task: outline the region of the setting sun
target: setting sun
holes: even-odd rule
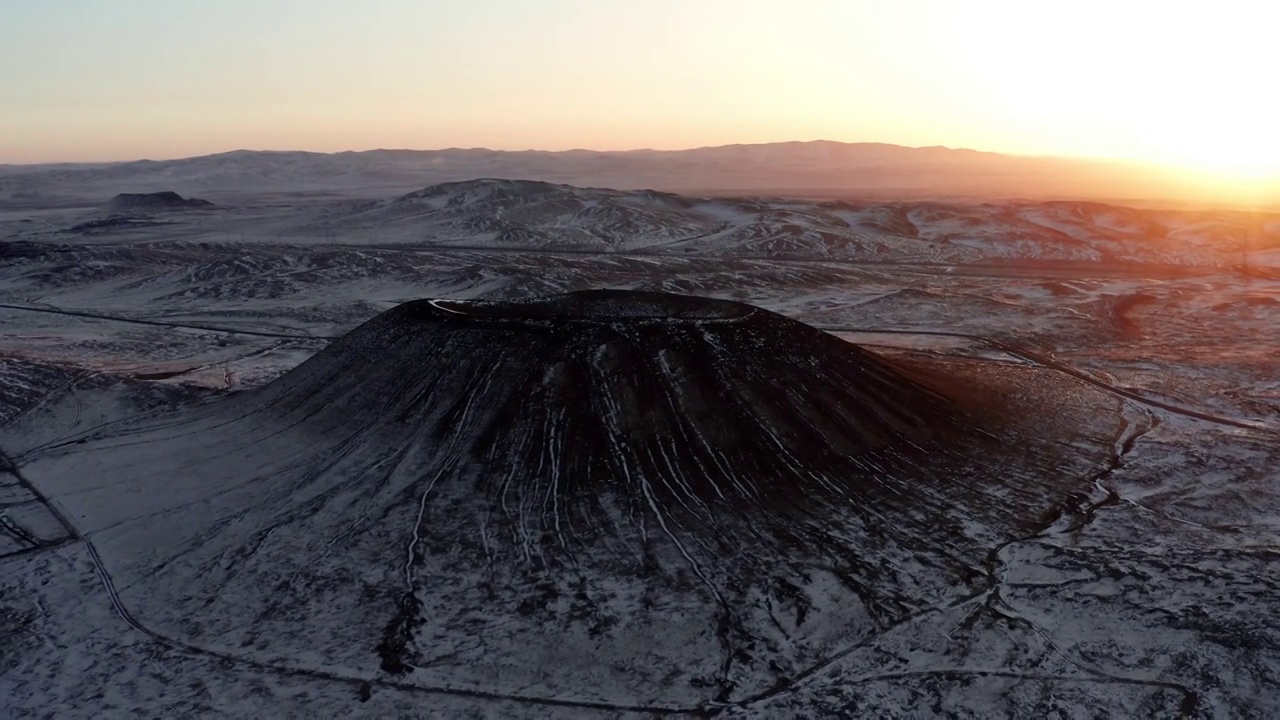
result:
[[[1280,98],[1272,90],[1272,29],[1280,25],[1280,9],[1244,0],[1223,0],[1210,6],[1085,0],[1067,7],[1001,0],[961,4],[940,0],[907,0],[894,4],[843,1],[639,3],[493,0],[449,7],[403,0],[375,0],[355,6],[335,2],[304,16],[283,0],[184,5],[140,0],[121,6],[72,1],[78,12],[58,14],[38,8],[0,10],[0,63],[26,71],[13,77],[0,113],[0,163],[174,158],[238,149],[337,151],[379,148],[483,147],[501,150],[662,149],[814,139],[965,148],[1016,155],[1103,159],[1140,164],[1164,177],[1181,178],[1217,197],[1256,202],[1280,189]],[[31,63],[56,45],[60,52],[47,62]]]
[[[1225,37],[1217,47],[1204,47],[1177,75],[1191,79],[1197,71],[1200,79],[1185,85],[1180,95],[1172,82],[1166,87],[1170,100],[1166,105],[1150,107],[1148,125],[1151,147],[1160,159],[1242,179],[1273,179],[1280,176],[1280,97],[1259,87],[1257,83],[1264,62],[1261,38],[1253,39],[1243,32],[1241,37]],[[1243,42],[1247,50],[1233,50],[1232,43]]]
[[[1247,180],[1267,180],[1280,176],[1280,145],[1277,141],[1277,125],[1269,124],[1276,118],[1270,118],[1264,127],[1259,114],[1245,112],[1240,116],[1229,116],[1219,110],[1202,115],[1180,118],[1183,126],[1172,126],[1165,137],[1157,135],[1155,141],[1168,161],[1217,174]]]
[[[1029,153],[1054,153],[1132,159],[1245,181],[1280,178],[1280,98],[1269,90],[1268,69],[1275,65],[1270,34],[1280,19],[1280,11],[1252,3],[1217,2],[1210,13],[1205,8],[1141,2],[1121,3],[1084,2],[1073,5],[1069,12],[1036,3],[990,5],[946,23],[943,33],[968,38],[967,49],[954,55],[954,65],[945,70],[955,83],[967,84],[974,106],[991,105],[990,130],[1008,142],[1026,143],[1017,150]]]

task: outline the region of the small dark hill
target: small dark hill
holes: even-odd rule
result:
[[[184,198],[176,192],[164,191],[151,193],[128,193],[118,194],[100,208],[110,213],[150,213],[212,208],[214,204],[208,201],[196,198]]]

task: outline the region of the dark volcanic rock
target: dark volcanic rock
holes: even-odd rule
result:
[[[107,217],[89,220],[67,228],[64,232],[85,235],[99,235],[122,231],[156,226],[166,224],[147,218],[141,218],[118,215],[111,215]]]
[[[777,513],[782,506],[876,498],[890,504],[919,493],[915,486],[969,456],[985,452],[991,441],[975,426],[993,420],[991,409],[978,402],[961,402],[945,391],[946,378],[928,377],[777,314],[729,301],[646,293],[593,291],[530,302],[493,303],[420,301],[404,304],[361,327],[266,392],[307,400],[292,411],[381,421],[393,419],[411,435],[427,432],[468,460],[483,464],[486,479],[521,475],[517,492],[548,492],[536,484],[552,480],[544,457],[552,450],[559,458],[557,494],[593,505],[603,492],[622,492],[633,502],[643,502],[641,489],[666,502],[685,494],[710,513],[709,527],[731,510]],[[641,479],[665,474],[681,476],[643,489]]]
[[[986,556],[1072,490],[1041,443],[1004,419],[1001,404],[924,367],[886,359],[780,315],[738,303],[669,295],[594,290],[519,304],[415,300],[373,318],[271,385],[180,416],[127,423],[30,469],[51,484],[75,476],[75,456],[90,452],[96,477],[128,479],[69,495],[62,502],[82,519],[135,615],[193,643],[236,648],[257,659],[302,655],[363,672],[377,666],[417,684],[550,698],[688,707],[747,699],[802,675],[911,614],[980,592]]]
[[[16,241],[0,241],[0,258],[11,260],[36,258],[57,253],[64,253],[71,250],[70,246],[35,242],[14,240]]]
[[[117,195],[104,205],[102,209],[114,213],[144,213],[163,212],[179,210],[200,209],[213,207],[213,203],[197,198],[184,198],[176,192],[168,191],[149,193],[125,193]]]

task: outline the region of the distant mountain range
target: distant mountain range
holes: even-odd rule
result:
[[[1102,160],[1019,156],[937,147],[912,148],[886,144],[815,141],[712,147],[675,151],[500,151],[484,149],[382,150],[338,153],[239,151],[176,160],[109,163],[0,166],[0,204],[11,207],[98,205],[118,193],[172,190],[220,201],[273,193],[335,194],[374,197],[440,183],[487,177],[536,180],[619,189],[651,189],[694,194],[795,196],[821,198],[930,199],[1094,199],[1133,201],[1213,202],[1231,200],[1229,192],[1180,175],[1138,165]]]

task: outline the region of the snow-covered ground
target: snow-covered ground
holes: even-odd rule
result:
[[[888,356],[948,373],[966,388],[1006,402],[1067,452],[1054,478],[1063,491],[1008,503],[1015,532],[982,530],[986,522],[961,503],[958,538],[993,537],[972,560],[973,577],[947,582],[941,576],[899,591],[908,606],[760,634],[777,668],[755,667],[724,697],[727,715],[1270,716],[1280,710],[1280,224],[1226,212],[1154,211],[1087,203],[874,205],[709,199],[589,190],[551,184],[471,182],[382,199],[265,200],[131,218],[96,210],[8,210],[0,216],[0,692],[12,708],[36,715],[639,715],[649,711],[712,709],[719,645],[713,628],[665,626],[667,644],[595,650],[590,636],[564,635],[579,657],[613,658],[598,669],[559,659],[542,674],[522,663],[518,645],[477,655],[494,637],[526,638],[531,647],[552,647],[525,626],[543,613],[574,619],[573,586],[536,609],[479,618],[489,642],[468,646],[465,626],[427,622],[417,652],[438,662],[406,676],[380,668],[377,633],[388,621],[370,549],[418,528],[423,547],[444,547],[469,506],[384,505],[387,526],[354,544],[337,538],[357,518],[324,509],[311,522],[340,534],[259,539],[272,514],[304,508],[320,491],[306,484],[320,453],[340,455],[344,447],[301,446],[288,432],[261,442],[245,427],[207,428],[226,408],[254,404],[258,390],[373,316],[413,298],[512,300],[596,287],[665,291],[741,300],[808,323]],[[238,461],[275,468],[268,502],[242,489],[218,490]],[[942,550],[924,538],[913,561],[896,546],[856,549],[892,564],[886,576],[911,577],[910,562],[929,564]],[[444,604],[423,616],[462,618],[479,582],[418,594]],[[630,589],[610,585],[613,599],[587,584],[599,618],[625,615]],[[219,575],[148,571],[188,548]],[[133,552],[132,538],[222,538]],[[174,459],[156,438],[206,428]],[[838,607],[817,573],[805,591],[814,607]],[[681,586],[661,606],[674,616],[698,592]],[[770,595],[741,588],[744,619]],[[425,561],[412,585],[437,577],[447,563]],[[602,638],[644,637],[636,625],[601,630]],[[332,577],[343,590],[307,595],[317,577]],[[237,559],[256,538],[267,561]],[[448,653],[468,659],[466,671],[450,668]],[[233,588],[222,600],[204,585]],[[534,578],[529,597],[547,599]]]

